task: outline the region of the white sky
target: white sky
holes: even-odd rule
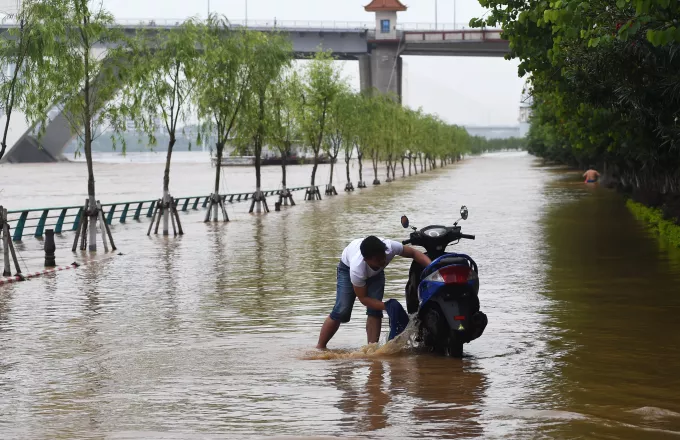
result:
[[[463,125],[518,125],[519,106],[524,80],[517,77],[517,62],[496,58],[446,57],[405,57],[408,71],[408,87],[405,98],[408,105],[415,108],[422,106],[427,113],[436,113],[448,122]],[[374,20],[374,14],[365,12],[363,8],[371,0],[247,0],[249,21],[272,20],[275,16],[278,21],[355,21],[370,22]],[[105,7],[120,19],[130,18],[149,19],[181,19],[191,16],[206,16],[209,2],[211,11],[225,14],[230,20],[243,20],[246,16],[246,0],[103,0]],[[399,15],[399,23],[435,23],[435,1],[438,3],[438,23],[453,23],[455,1],[457,23],[467,24],[471,18],[483,15],[485,11],[476,0],[403,0],[410,10]],[[345,69],[358,89],[358,62],[346,62]],[[0,2],[13,2],[16,0],[0,0]]]

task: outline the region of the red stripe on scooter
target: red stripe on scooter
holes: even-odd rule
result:
[[[465,316],[461,315],[457,316],[454,316],[454,319],[458,321],[460,321],[465,320]]]

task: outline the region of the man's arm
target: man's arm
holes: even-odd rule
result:
[[[381,310],[379,311],[385,310],[385,306],[383,302],[379,300],[371,298],[367,296],[367,286],[360,287],[360,286],[353,285],[355,293],[360,302],[365,306],[370,309],[377,310]]]
[[[401,256],[406,258],[410,258],[417,262],[423,267],[427,267],[431,263],[431,259],[423,253],[411,247],[404,246],[403,252],[402,252]]]

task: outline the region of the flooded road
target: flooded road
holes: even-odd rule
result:
[[[0,288],[0,437],[4,439],[291,438],[431,439],[494,438],[678,438],[680,434],[680,254],[662,248],[628,212],[617,194],[585,187],[577,175],[539,166],[539,162],[524,153],[501,153],[476,158],[427,174],[261,216],[248,216],[246,204],[233,206],[231,224],[202,224],[202,213],[182,214],[186,235],[180,238],[146,237],[143,224],[116,225],[113,230],[121,255],[101,257],[77,270]],[[370,234],[405,239],[398,217],[406,213],[415,226],[454,222],[462,203],[471,211],[462,229],[478,239],[458,245],[479,263],[481,308],[490,318],[484,336],[465,347],[465,359],[455,360],[402,351],[390,354],[360,354],[366,338],[364,312],[357,304],[351,323],[342,326],[329,346],[333,351],[320,360],[314,349],[321,324],[335,302],[335,268],[342,249],[352,239]],[[85,186],[83,164],[45,166],[0,167],[3,204],[12,208],[80,204]],[[162,164],[97,164],[101,202],[145,199],[160,195]],[[208,163],[174,164],[172,190],[174,196],[209,194],[212,169]],[[402,299],[409,263],[397,258],[387,269],[386,298]],[[253,169],[227,169],[228,190],[249,190],[254,186]],[[65,250],[73,236],[66,233],[56,254],[59,265],[81,258]],[[309,169],[297,166],[291,173],[291,186],[307,184]],[[264,172],[264,188],[277,188],[280,169],[271,167]],[[33,187],[16,181],[21,176],[36,175]],[[36,240],[25,239],[24,253],[40,247]]]

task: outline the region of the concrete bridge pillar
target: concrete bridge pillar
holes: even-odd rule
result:
[[[400,42],[399,34],[397,30],[397,14],[408,9],[398,0],[374,0],[365,7],[365,11],[375,13],[376,26],[375,39],[369,42],[369,55],[360,58],[360,79],[362,91],[375,89],[384,94],[394,94],[401,102],[402,90],[402,60],[399,54]]]
[[[362,92],[369,91],[375,88],[381,93],[386,94],[391,93],[398,97],[401,102],[402,94],[402,58],[398,54],[398,44],[384,44],[384,43],[372,48],[370,54],[359,56],[360,83]]]

